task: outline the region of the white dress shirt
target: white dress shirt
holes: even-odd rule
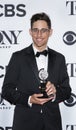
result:
[[[47,71],[48,65],[48,54],[47,56],[41,55],[38,57],[36,57],[36,64],[37,62],[38,71],[43,68],[45,68],[43,69]],[[40,51],[38,50],[34,47],[34,46],[33,44],[33,49],[36,56],[37,51],[38,52]],[[44,48],[47,50],[49,48]]]

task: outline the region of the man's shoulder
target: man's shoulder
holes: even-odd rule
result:
[[[49,48],[49,51],[51,55],[61,57],[65,57],[63,54],[53,49]]]
[[[30,48],[32,48],[31,44],[30,46],[24,48],[13,53],[13,55],[18,55],[16,56],[20,55],[18,56],[24,55],[29,52],[31,51],[29,50],[33,50]]]

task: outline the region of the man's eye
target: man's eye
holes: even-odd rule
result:
[[[37,29],[33,29],[34,32],[37,32],[39,30]]]
[[[43,29],[40,31],[45,32],[46,32],[46,29]]]

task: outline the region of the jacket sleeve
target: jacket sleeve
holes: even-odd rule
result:
[[[19,68],[20,70],[19,63],[19,57],[17,53],[14,53],[12,56],[10,61],[7,67],[5,76],[2,88],[2,98],[3,98],[12,104],[16,105],[17,104],[22,104],[28,106],[28,98],[30,96],[25,93],[20,91],[20,89],[19,91],[17,87],[19,78],[19,72],[20,74]]]
[[[59,83],[56,87],[57,91],[56,96],[56,100],[58,103],[63,101],[69,99],[71,94],[71,88],[69,82],[69,77],[67,72],[66,61],[65,63],[65,58],[63,55],[62,57],[59,69]]]

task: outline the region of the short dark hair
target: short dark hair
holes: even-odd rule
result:
[[[51,21],[49,17],[46,13],[42,12],[43,13],[38,13],[33,15],[31,18],[31,29],[32,27],[34,22],[39,21],[37,20],[42,20],[46,21],[49,29],[51,29]]]

